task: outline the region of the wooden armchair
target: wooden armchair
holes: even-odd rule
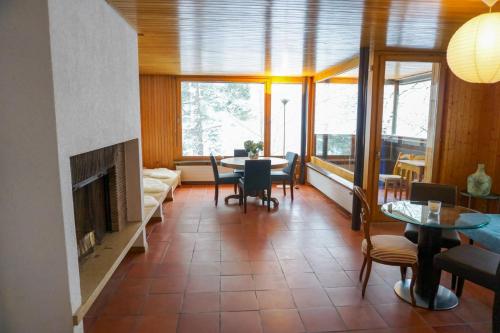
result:
[[[412,159],[412,155],[399,152],[392,174],[379,174],[379,181],[384,182],[384,204],[387,200],[388,190],[392,188],[394,192],[394,197],[398,198],[397,197],[397,193],[399,190],[399,200],[401,200],[402,196],[403,189],[408,190],[409,186],[408,179],[410,175],[405,170],[401,169],[399,165],[399,161],[405,159]],[[406,196],[408,195],[406,192]]]
[[[412,271],[412,276],[410,288],[412,303],[415,306],[414,288],[417,274],[418,257],[417,246],[403,236],[391,235],[378,235],[370,236],[371,211],[364,192],[359,186],[354,186],[354,193],[361,202],[361,221],[363,226],[364,238],[362,242],[362,250],[364,258],[359,278],[362,281],[365,268],[366,272],[362,287],[362,296],[364,297],[367,285],[371,272],[372,262],[375,262],[387,265],[396,266],[400,266],[402,280],[405,279],[406,268],[411,267]]]

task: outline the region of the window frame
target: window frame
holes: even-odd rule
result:
[[[371,85],[369,91],[371,100],[369,104],[367,116],[367,129],[366,142],[370,142],[365,148],[365,164],[363,177],[365,181],[364,187],[366,188],[368,201],[373,212],[372,220],[377,222],[388,221],[387,217],[381,213],[378,203],[378,193],[379,157],[378,153],[381,146],[381,125],[383,113],[383,97],[385,78],[385,63],[393,61],[410,62],[429,62],[439,64],[439,69],[436,70],[433,76],[438,91],[434,91],[435,102],[435,107],[433,115],[430,119],[435,122],[434,129],[434,140],[432,150],[428,155],[432,160],[431,177],[426,181],[435,182],[439,182],[439,171],[441,163],[440,157],[442,146],[441,134],[443,130],[443,116],[445,101],[446,80],[448,67],[447,68],[446,57],[443,53],[436,52],[418,51],[413,50],[411,51],[375,51],[373,57]]]
[[[313,112],[310,129],[311,144],[310,149],[310,156],[317,158],[331,165],[336,169],[340,169],[337,175],[350,181],[352,181],[343,175],[353,175],[353,171],[331,162],[322,158],[322,156],[318,155],[316,150],[317,146],[316,133],[315,135],[316,115],[317,110],[316,107],[316,100],[318,88],[315,86],[319,83],[331,83],[335,84],[358,85],[358,78],[348,77],[337,77],[341,74],[359,67],[359,58],[354,58],[341,66],[340,66],[322,74],[320,74],[314,77],[314,94],[312,103],[313,107]],[[349,155],[334,155],[337,156],[347,157]]]
[[[190,75],[186,76],[176,76],[176,117],[175,149],[175,160],[186,161],[191,161],[208,160],[210,156],[187,156],[183,155],[182,142],[182,90],[181,88],[182,82],[197,82],[220,83],[257,83],[264,84],[264,135],[263,139],[264,145],[264,156],[270,156],[271,122],[271,87],[272,83],[301,83],[303,93],[306,85],[306,77],[285,77],[281,76],[277,77],[249,76],[236,77],[230,76],[203,76]]]

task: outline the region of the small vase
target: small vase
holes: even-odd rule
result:
[[[249,158],[252,159],[258,159],[259,157],[259,153],[257,152],[249,152],[248,155]]]
[[[485,173],[485,168],[484,164],[478,164],[476,172],[468,176],[467,181],[467,192],[474,196],[486,196],[490,194],[492,183],[492,178]]]

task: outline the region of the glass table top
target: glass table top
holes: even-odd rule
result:
[[[487,215],[461,206],[448,206],[442,205],[439,214],[431,213],[426,202],[404,201],[397,201],[383,204],[381,210],[385,215],[391,217],[400,221],[426,227],[446,229],[470,229],[482,227],[489,223],[490,219]]]

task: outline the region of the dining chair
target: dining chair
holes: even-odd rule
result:
[[[443,204],[455,206],[457,203],[457,193],[458,191],[456,186],[450,185],[431,183],[413,182],[411,186],[410,197],[411,201],[427,202],[429,200],[441,201]],[[461,239],[459,233],[455,230],[449,230],[443,229],[441,237],[441,247],[448,249],[461,245]],[[419,227],[413,224],[407,223],[404,232],[404,236],[411,241],[416,244],[418,243]],[[457,278],[453,275],[452,280],[452,290],[456,287]]]
[[[233,156],[236,157],[248,157],[248,152],[244,149],[234,149],[234,151]]]
[[[444,270],[459,277],[456,293],[457,297],[461,296],[463,289],[464,281],[467,280],[491,290],[495,293],[493,306],[492,321],[492,332],[500,333],[500,254],[495,253],[488,250],[470,245],[461,245],[440,253],[434,256],[433,262],[434,266],[433,283],[433,291],[432,295],[435,295],[439,286],[441,271]],[[429,299],[429,306],[434,305],[434,298]]]
[[[399,161],[405,159],[412,159],[412,155],[399,152],[398,156],[395,163],[392,174],[379,174],[379,181],[384,182],[384,204],[387,200],[388,191],[391,187],[393,189],[394,197],[398,198],[397,197],[397,193],[399,190],[399,199],[401,200],[402,196],[403,188],[408,189],[407,181],[408,177],[408,173],[400,168]]]
[[[248,157],[248,152],[244,149],[234,149],[233,153],[233,157]],[[244,173],[244,170],[240,169],[234,169],[233,172],[238,174],[242,177]],[[238,185],[235,185],[235,192],[236,190],[236,186]]]
[[[410,286],[410,290],[412,305],[415,306],[414,288],[417,275],[418,261],[418,257],[417,246],[403,236],[393,235],[377,235],[371,236],[370,232],[371,218],[371,211],[365,194],[362,188],[355,185],[353,189],[354,193],[361,203],[361,211],[360,216],[363,227],[364,237],[362,244],[362,251],[364,258],[359,277],[359,281],[363,281],[362,290],[362,296],[364,297],[367,285],[371,272],[372,262],[393,266],[400,266],[401,278],[403,281],[406,277],[405,271],[410,266],[412,270],[412,276]],[[366,273],[363,280],[363,274],[366,267]]]
[[[287,166],[281,170],[271,171],[271,178],[272,182],[281,182],[283,185],[283,193],[286,197],[286,188],[287,182],[290,186],[291,198],[292,202],[294,198],[293,188],[294,186],[295,174],[295,170],[298,158],[298,154],[291,152],[287,152],[285,157],[288,162]]]
[[[244,205],[244,214],[247,210],[247,196],[261,196],[262,204],[264,204],[264,200],[267,200],[267,205],[268,211],[270,211],[271,193],[272,184],[271,181],[271,160],[247,160],[245,162],[244,177],[240,179],[238,183],[239,189],[240,199],[239,203]]]
[[[235,187],[235,194],[236,192],[236,187],[241,176],[233,172],[231,173],[219,173],[218,168],[217,162],[213,154],[210,154],[210,160],[213,172],[215,185],[215,193],[214,197],[215,205],[216,207],[218,203],[219,189],[219,185],[224,184],[233,184]]]

